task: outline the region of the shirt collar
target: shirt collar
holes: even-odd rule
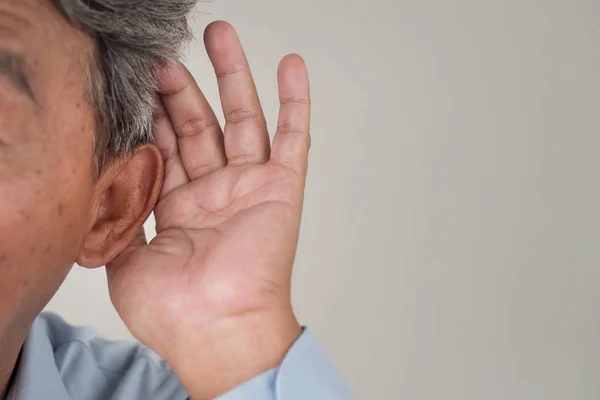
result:
[[[21,353],[15,377],[12,384],[9,388],[6,400],[26,400],[49,399],[57,400],[70,399],[67,391],[62,382],[60,374],[56,366],[53,347],[49,337],[48,324],[42,319],[38,318],[33,324]]]

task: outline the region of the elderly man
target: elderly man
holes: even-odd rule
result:
[[[247,61],[234,29],[221,21],[208,26],[204,41],[218,79],[226,123],[224,130],[189,72],[175,59],[189,33],[186,19],[194,0],[0,0],[0,398],[15,399],[215,399],[348,399],[351,395],[307,329],[302,329],[291,308],[290,281],[300,225],[309,146],[309,83],[304,61],[294,54],[284,58],[278,71],[281,111],[272,147]],[[38,315],[62,283],[75,261],[87,269],[107,265],[111,300],[128,328],[145,347],[104,341],[87,329],[71,327],[55,315]],[[141,227],[153,210],[156,218],[158,236],[148,244]]]

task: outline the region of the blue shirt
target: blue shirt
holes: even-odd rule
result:
[[[55,314],[42,314],[34,323],[22,352],[15,380],[8,392],[7,400],[187,400],[188,395],[165,361],[153,352],[137,343],[108,341],[100,337],[90,328],[72,327]],[[289,351],[280,367],[258,376],[219,398],[217,400],[351,400],[353,396],[309,330],[305,330]]]

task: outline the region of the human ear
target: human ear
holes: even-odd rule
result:
[[[154,208],[158,199],[161,189],[164,175],[164,166],[162,157],[158,149],[153,144],[147,144],[142,146],[133,154],[122,160],[118,161],[104,172],[97,185],[97,199],[95,216],[90,230],[85,239],[77,259],[78,264],[87,268],[96,268],[107,264],[112,261],[133,242]]]

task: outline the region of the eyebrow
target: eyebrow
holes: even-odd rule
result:
[[[0,49],[0,75],[3,75],[9,78],[16,87],[23,93],[29,97],[34,101],[36,101],[34,94],[29,83],[26,71],[26,62],[24,57],[20,54]]]

